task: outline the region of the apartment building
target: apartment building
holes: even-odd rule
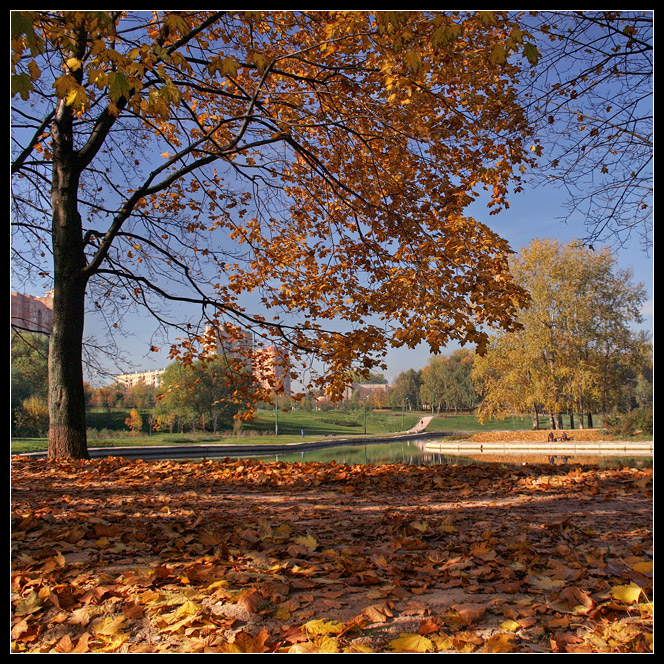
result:
[[[38,297],[11,291],[11,327],[18,330],[22,330],[39,333],[49,334],[52,328],[53,310],[53,291],[48,292],[42,297]]]
[[[288,352],[276,346],[271,346],[264,348],[254,348],[252,333],[244,330],[227,327],[223,329],[215,328],[208,326],[205,333],[206,341],[203,349],[205,353],[232,357],[240,360],[247,370],[252,372],[257,381],[266,389],[278,389],[289,395],[291,391],[291,379],[288,364]],[[116,381],[129,388],[141,382],[155,387],[159,385],[160,377],[164,369],[145,371],[123,374],[116,376]]]
[[[116,381],[125,387],[130,388],[140,383],[156,388],[159,386],[160,376],[164,373],[164,369],[163,369],[129,373],[116,376]]]

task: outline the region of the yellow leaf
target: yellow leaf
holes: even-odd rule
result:
[[[311,641],[295,644],[287,651],[292,654],[333,654],[339,652],[338,644],[335,639],[333,639],[328,636],[323,636]]]
[[[486,641],[483,650],[489,653],[499,653],[512,652],[514,649],[514,642],[515,636],[512,634],[495,634]]]
[[[119,632],[120,628],[125,621],[125,616],[119,616],[116,618],[110,617],[102,619],[92,625],[93,632],[98,636],[114,636]]]
[[[303,628],[308,634],[313,635],[337,634],[341,632],[345,629],[344,623],[337,621],[327,621],[320,619],[322,620],[313,620],[306,623]]]
[[[433,643],[430,639],[418,634],[407,633],[399,635],[400,637],[389,642],[389,646],[393,651],[402,652],[418,652],[422,653],[433,649]]]
[[[38,595],[36,592],[32,592],[26,599],[17,603],[15,611],[15,615],[20,616],[28,615],[41,609],[42,607],[40,603]]]
[[[344,649],[343,652],[347,654],[355,653],[366,654],[372,653],[374,652],[368,645],[360,643],[352,644]]]
[[[78,70],[81,66],[81,62],[76,58],[73,57],[66,60],[66,65],[70,70],[74,71]]]
[[[305,536],[301,536],[297,537],[295,541],[297,545],[303,546],[310,552],[314,552],[318,545],[318,544],[315,538],[310,535]]]
[[[258,635],[252,636],[245,632],[240,632],[236,634],[232,642],[225,645],[223,649],[225,652],[233,654],[244,653],[265,653],[269,649],[264,645],[269,636],[266,630],[262,630]]]
[[[455,642],[453,637],[449,635],[443,633],[439,633],[432,636],[434,640],[436,650],[440,651],[443,650],[451,650],[455,649]]]
[[[642,592],[642,588],[633,582],[627,585],[616,586],[611,589],[611,594],[614,598],[627,604],[631,604],[637,602]]]
[[[639,573],[647,575],[653,573],[653,565],[652,561],[640,561],[632,565],[632,568]]]
[[[87,95],[83,87],[76,87],[71,89],[66,96],[66,104],[73,107],[74,109],[79,110],[83,109],[86,105],[87,99]]]
[[[500,625],[500,629],[504,631],[514,632],[520,629],[520,624],[513,620],[506,620]]]
[[[22,99],[26,100],[30,97],[30,92],[34,89],[29,76],[23,73],[11,76],[11,96],[20,95]]]
[[[506,61],[506,57],[505,48],[503,44],[499,43],[494,46],[494,47],[491,53],[490,58],[491,62],[495,64],[499,63],[503,63]]]
[[[239,68],[239,63],[235,59],[230,57],[226,57],[220,62],[219,70],[225,75],[235,76]]]
[[[428,529],[428,524],[425,522],[421,522],[417,521],[415,522],[411,522],[410,526],[415,530],[416,530],[423,533],[427,531]]]

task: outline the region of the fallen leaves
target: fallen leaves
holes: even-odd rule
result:
[[[134,461],[118,459],[60,463],[14,458],[12,465],[12,651],[18,653],[174,652],[233,653],[519,652],[650,652],[652,648],[652,469],[490,465],[464,466],[351,466],[224,461],[199,463]]]

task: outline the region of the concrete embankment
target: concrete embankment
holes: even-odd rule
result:
[[[427,452],[447,454],[469,455],[481,453],[494,454],[539,454],[557,456],[579,456],[583,455],[606,456],[620,455],[647,456],[653,456],[653,441],[628,442],[624,441],[566,441],[555,442],[509,441],[449,441],[428,442],[425,447]]]
[[[105,447],[91,447],[88,451],[91,459],[113,457],[141,459],[191,459],[237,457],[254,455],[259,456],[298,453],[313,450],[344,446],[350,446],[411,441],[423,441],[427,439],[449,436],[451,432],[429,432],[416,434],[411,433],[376,436],[341,438],[333,437],[316,441],[274,444],[199,444],[147,446]],[[34,458],[46,458],[47,452],[29,452],[22,455]]]

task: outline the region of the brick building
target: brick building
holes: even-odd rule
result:
[[[52,326],[53,310],[53,292],[51,291],[42,297],[38,297],[11,291],[11,325],[14,329],[46,334],[50,333]]]

